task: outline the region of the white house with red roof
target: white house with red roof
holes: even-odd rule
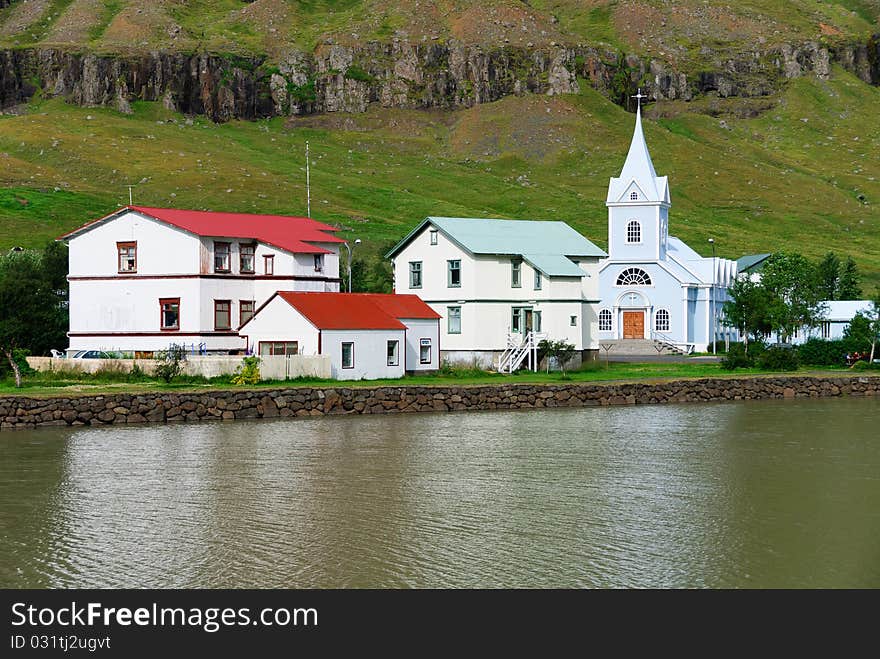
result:
[[[171,344],[183,344],[193,351],[224,353],[247,348],[237,329],[254,315],[254,311],[280,289],[323,292],[339,292],[339,250],[343,240],[334,235],[335,228],[307,218],[128,206],[60,237],[69,244],[70,320],[70,349],[97,349],[148,353],[166,348]]]
[[[279,291],[257,310],[256,314],[239,329],[253,353],[266,356],[296,354],[329,356],[331,360],[331,376],[340,380],[395,378],[403,376],[405,372],[433,371],[439,368],[439,315],[415,295],[328,293]]]

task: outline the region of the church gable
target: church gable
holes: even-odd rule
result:
[[[648,196],[645,190],[639,186],[637,182],[633,179],[616,201],[617,203],[641,203],[648,200]]]

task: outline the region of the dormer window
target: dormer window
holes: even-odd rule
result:
[[[255,245],[242,244],[240,247],[240,273],[254,273],[255,269]]]
[[[636,220],[632,220],[627,224],[626,231],[626,243],[641,243],[641,228],[640,223]]]
[[[633,201],[637,201],[639,197],[638,198],[638,194],[636,191],[632,191],[630,195],[630,200]]]
[[[314,257],[314,272],[323,272],[324,266],[324,254],[315,254]]]

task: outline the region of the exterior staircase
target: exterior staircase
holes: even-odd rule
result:
[[[693,346],[673,343],[659,338],[653,339],[629,339],[605,341],[600,341],[600,357],[606,354],[611,358],[618,356],[647,356],[670,355],[686,355],[693,352]]]
[[[546,335],[533,332],[527,332],[524,337],[518,334],[512,334],[508,336],[506,348],[499,360],[497,369],[499,373],[512,373],[520,368],[524,361],[528,361],[527,366],[532,371],[537,371],[537,346],[541,339],[546,338]]]

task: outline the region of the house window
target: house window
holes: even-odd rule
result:
[[[666,332],[670,331],[670,315],[667,309],[659,309],[655,315],[655,331]]]
[[[821,328],[821,335],[823,339],[829,339],[831,334],[831,322],[822,322],[820,326]]]
[[[542,275],[539,270],[535,269],[534,272],[534,290],[542,290]]]
[[[214,300],[214,330],[229,330],[231,327],[231,300]]]
[[[324,266],[324,254],[315,254],[314,257],[314,272],[323,272]]]
[[[118,258],[118,273],[133,273],[137,271],[137,242],[117,242]]]
[[[243,325],[253,317],[254,313],[254,300],[240,300],[239,305],[239,327]]]
[[[461,287],[461,264],[460,260],[448,260],[448,287]]]
[[[180,327],[180,298],[166,298],[159,300],[160,304],[160,326],[162,330],[178,330]]]
[[[432,344],[431,339],[422,338],[424,339],[420,339],[420,364],[430,364],[432,360]]]
[[[298,354],[298,342],[294,341],[273,341],[263,342],[261,341],[259,345],[259,354],[262,356],[289,356]]]
[[[436,229],[432,229],[429,233],[430,237],[430,245],[437,245],[438,243],[438,232]]]
[[[250,274],[255,272],[255,245],[240,245],[240,273]]]
[[[461,308],[459,305],[454,307],[447,307],[448,329],[449,334],[461,334]]]
[[[627,224],[626,231],[626,243],[641,243],[641,224],[636,220],[632,220]]]
[[[630,195],[630,200],[635,201],[639,199],[638,194],[636,191],[632,191]]]
[[[341,344],[342,354],[342,368],[349,369],[354,367],[354,344],[351,342],[344,342]]]
[[[274,275],[274,255],[264,255],[264,271],[265,275]]]
[[[532,331],[540,333],[542,330],[542,311],[534,311],[532,315],[532,324],[533,322]]]
[[[602,309],[599,314],[599,331],[612,331],[612,315],[611,311],[607,309]],[[572,317],[573,320],[576,317]]]
[[[230,243],[216,242],[214,244],[214,272],[230,272]]]
[[[628,268],[621,272],[617,279],[617,286],[648,286],[652,284],[650,277],[645,271],[638,268]]]
[[[511,264],[511,285],[513,288],[517,288],[521,287],[521,261],[517,260],[513,260]]]
[[[575,327],[573,326],[577,326],[577,316],[573,315],[571,316],[570,317],[570,326]]]
[[[422,284],[422,262],[409,262],[410,280],[410,288],[421,288]]]
[[[387,366],[397,366],[399,363],[398,351],[399,341],[393,340],[395,341],[387,341]]]

